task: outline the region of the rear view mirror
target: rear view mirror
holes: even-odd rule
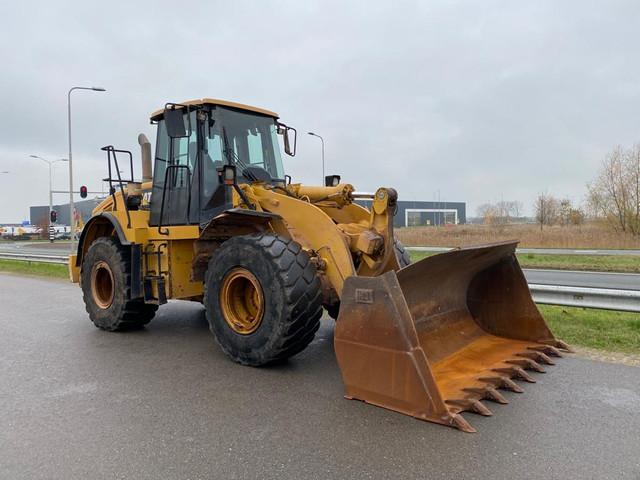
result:
[[[279,123],[277,125],[277,133],[283,135],[285,153],[291,156],[295,156],[297,143],[297,131],[295,128],[286,126],[285,124]],[[292,143],[289,136],[289,132],[293,132],[293,148],[291,147]]]
[[[164,113],[164,118],[167,131],[169,137],[174,138],[179,138],[188,137],[187,132],[185,126],[184,115],[184,111],[180,109],[166,107]]]

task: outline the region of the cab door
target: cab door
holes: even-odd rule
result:
[[[200,206],[198,164],[199,152],[197,135],[198,127],[196,110],[180,114],[185,128],[176,136],[169,136],[166,117],[158,121],[153,186],[151,201],[150,225],[155,226],[184,225],[198,223]]]

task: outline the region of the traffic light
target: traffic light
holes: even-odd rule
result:
[[[80,197],[84,199],[85,198],[86,198],[88,193],[87,188],[86,186],[81,186],[80,189]]]
[[[57,212],[55,210],[51,210],[50,215],[50,219],[51,223],[55,223],[57,220]]]

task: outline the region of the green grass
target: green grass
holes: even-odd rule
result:
[[[579,270],[602,271],[623,272],[640,273],[640,257],[636,256],[617,256],[611,255],[607,256],[575,255],[524,254],[518,254],[517,256],[520,263],[523,267],[530,268],[544,268],[568,270]]]
[[[537,254],[528,253],[517,255],[519,262],[523,268],[541,268],[565,270],[580,270],[621,272],[640,273],[640,257],[636,256],[624,256],[610,255],[606,256],[590,255],[567,255]],[[433,252],[422,252],[410,251],[412,261],[416,261],[434,254]]]
[[[2,259],[0,262],[0,272],[9,272],[30,275],[34,275],[58,278],[69,278],[68,268],[66,265],[58,264],[41,263],[18,260],[6,260]]]
[[[571,345],[587,347],[607,351],[619,352],[631,354],[640,354],[640,314],[624,312],[544,305],[538,305],[538,307],[556,336]]]

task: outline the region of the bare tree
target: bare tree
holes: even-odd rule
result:
[[[494,205],[490,203],[486,203],[481,205],[477,209],[477,215],[483,219],[483,223],[489,225],[494,225],[497,214],[496,210]]]
[[[477,210],[477,213],[479,217],[483,218],[483,223],[492,225],[495,224],[508,224],[515,216],[515,218],[519,217],[522,209],[522,202],[516,201],[505,201],[504,200],[494,203],[486,203],[479,206]]]
[[[513,217],[517,217],[515,218],[521,217],[522,214],[523,204],[521,201],[511,201],[510,204],[510,213],[511,211]]]
[[[556,221],[558,217],[559,203],[554,197],[546,193],[540,193],[537,198],[535,203],[536,221],[540,226],[540,230],[542,230],[544,225],[553,225]]]
[[[588,185],[588,202],[590,209],[600,217],[605,219],[616,231],[628,232],[634,235],[640,235],[640,146],[637,145],[627,150],[617,147],[609,153],[604,160],[600,171],[595,181]]]
[[[584,223],[586,216],[583,210],[579,208],[572,208],[570,211],[569,219],[569,223],[572,225],[581,225]]]
[[[560,199],[559,203],[558,214],[558,219],[559,223],[563,226],[567,226],[570,222],[570,216],[572,208],[572,203],[570,199]]]

